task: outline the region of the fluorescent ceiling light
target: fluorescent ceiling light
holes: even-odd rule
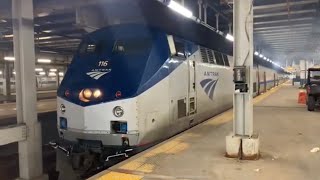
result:
[[[36,73],[37,72],[39,72],[43,71],[43,68],[35,68]]]
[[[47,33],[51,33],[53,31],[51,30],[44,30],[43,32]]]
[[[227,33],[226,39],[227,39],[233,42],[234,41],[234,37],[232,35],[228,34]]]
[[[39,72],[39,75],[46,75],[46,73],[44,72]]]
[[[38,59],[37,62],[40,63],[51,63],[51,60],[49,59]]]
[[[46,36],[48,37],[39,37],[38,40],[42,40],[51,39],[53,37],[49,36]]]
[[[37,14],[39,16],[37,17],[42,17],[47,16],[50,14],[46,12],[41,12]]]
[[[168,7],[177,12],[188,18],[191,18],[193,15],[193,13],[189,10],[183,6],[176,2],[172,0],[171,0],[168,6]]]
[[[59,72],[59,76],[64,76],[64,73],[63,72]]]
[[[56,73],[54,72],[49,72],[49,74],[47,75],[52,76],[56,76]]]
[[[3,60],[10,61],[15,61],[15,57],[7,56],[3,58],[5,59]]]
[[[9,34],[7,35],[3,35],[4,38],[12,38],[13,36],[13,34]]]
[[[57,72],[57,69],[50,69],[50,72]]]
[[[1,22],[5,23],[8,22],[4,19],[2,19]]]

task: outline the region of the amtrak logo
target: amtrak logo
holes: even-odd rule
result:
[[[102,77],[107,74],[111,72],[111,69],[105,69],[103,70],[93,70],[90,72],[86,73],[87,75],[96,80],[100,79]]]
[[[209,79],[205,79],[201,81],[200,84],[204,90],[207,95],[208,95],[211,100],[213,100],[214,93],[218,80],[217,78],[217,80]]]

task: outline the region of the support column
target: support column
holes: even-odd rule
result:
[[[4,70],[5,86],[4,93],[5,91],[4,96],[5,94],[7,101],[10,98],[11,94],[11,80],[10,76],[11,78],[10,68],[10,64],[9,62],[5,62]]]
[[[205,3],[203,4],[204,14],[204,21],[207,25],[207,10],[208,6],[207,3]]]
[[[229,34],[232,35],[233,34],[232,29],[232,23],[229,23],[228,26],[229,30]]]
[[[236,83],[234,97],[234,111],[233,130],[232,134],[226,137],[226,155],[229,157],[233,157],[243,159],[257,159],[259,156],[259,136],[253,134],[253,103],[252,99],[253,91],[253,0],[234,0],[233,11],[233,32],[235,41],[234,44],[234,49],[235,81]]]
[[[198,9],[199,7],[198,11],[199,11],[198,17],[201,21],[202,19],[202,0],[198,0]]]
[[[60,85],[60,74],[59,76],[60,71],[58,69],[56,77],[57,87],[57,89]]]
[[[218,13],[214,16],[216,16],[216,29],[219,30],[219,13]]]
[[[26,141],[19,142],[19,163],[20,179],[28,180],[35,179],[46,179],[43,175],[42,156],[42,147],[41,126],[37,119],[36,102],[35,67],[34,31],[33,14],[33,0],[12,0],[12,8],[14,44],[14,49],[16,78],[16,92],[17,124],[25,124],[27,128],[27,137]]]

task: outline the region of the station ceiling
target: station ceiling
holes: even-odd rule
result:
[[[319,0],[254,0],[254,27],[255,49],[274,60],[284,64],[285,60],[314,59],[320,60],[318,56],[320,53],[320,29],[319,6]],[[74,0],[70,1],[62,0],[34,0],[34,11],[35,19],[34,21],[36,50],[46,52],[57,52],[63,54],[72,54],[76,49],[82,37],[87,33],[84,28],[76,24],[76,9],[82,6],[95,5],[101,3],[110,3],[121,0]],[[232,22],[232,0],[205,0],[209,3],[208,18],[208,23],[215,28],[216,24],[215,14],[219,13],[219,30],[228,32],[230,22]],[[11,0],[2,0],[0,8],[0,50],[12,50],[12,39]],[[198,0],[185,0],[185,6],[193,11],[194,15],[198,14]]]

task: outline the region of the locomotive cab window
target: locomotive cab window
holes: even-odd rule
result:
[[[98,53],[100,53],[104,50],[102,48],[103,46],[103,42],[94,43],[92,42],[85,42],[81,44],[79,49],[79,53],[82,54]]]
[[[177,38],[174,38],[174,41],[176,52],[175,56],[182,57],[182,58],[186,58],[186,54],[185,51],[186,53],[185,45],[184,41]]]
[[[90,43],[85,43],[81,44],[81,45],[79,50],[80,54],[90,53],[94,53],[96,49],[96,44]]]
[[[143,52],[146,50],[151,48],[152,46],[152,40],[147,38],[141,38],[137,39],[131,39],[117,40],[115,41],[112,49],[112,53],[117,54],[138,54]]]

